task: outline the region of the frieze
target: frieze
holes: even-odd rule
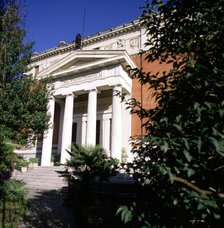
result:
[[[80,75],[76,75],[71,78],[71,77],[64,80],[62,82],[60,85],[60,87],[65,87],[73,85],[75,85],[83,83],[95,81],[95,80],[103,78],[101,76],[101,72],[96,72],[98,73],[84,74]]]

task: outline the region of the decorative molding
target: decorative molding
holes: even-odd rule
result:
[[[68,78],[66,78],[62,81],[61,82],[58,86],[58,88],[62,88],[83,83],[91,82],[95,80],[103,78],[102,77],[101,72],[94,72],[96,73],[82,74],[75,76],[77,77],[72,76]]]
[[[135,20],[130,23],[126,24],[124,24],[115,28],[110,29],[93,35],[85,37],[82,41],[82,45],[84,48],[89,45],[104,41],[110,39],[113,37],[115,38],[133,31],[137,31],[141,28],[139,20]],[[73,40],[73,42],[66,44],[63,46],[56,47],[45,51],[38,54],[36,52],[33,56],[31,61],[34,62],[53,56],[60,54],[67,53],[72,51],[75,50],[75,43]]]

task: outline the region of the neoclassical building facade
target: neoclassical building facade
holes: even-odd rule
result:
[[[136,68],[139,51],[144,49],[144,44],[146,40],[145,30],[140,27],[139,21],[135,21],[83,38],[81,42],[81,48],[77,48],[77,42],[66,43],[61,41],[57,47],[40,53],[36,53],[32,58],[32,73],[35,78],[49,78],[54,87],[52,97],[49,99],[50,127],[43,137],[43,141],[39,143],[30,153],[39,154],[41,158],[41,166],[50,166],[52,154],[58,155],[60,163],[65,163],[69,156],[67,152],[70,148],[72,143],[87,145],[94,145],[99,144],[107,151],[108,155],[119,159],[120,161],[124,150],[128,156],[131,148],[129,140],[131,135],[140,133],[140,122],[136,123],[137,119],[132,116],[126,106],[122,101],[140,93],[140,87],[135,85],[138,81],[131,79],[127,67]]]

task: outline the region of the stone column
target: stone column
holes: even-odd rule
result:
[[[62,141],[62,132],[63,128],[64,112],[64,104],[65,106],[64,102],[61,102],[59,103],[60,107],[60,115],[59,126],[59,130],[58,135],[59,133],[58,138],[58,153],[59,155],[61,151]]]
[[[102,136],[103,134],[102,141],[102,146],[108,153],[110,149],[110,118],[106,116],[104,117],[103,118],[103,132]]]
[[[86,134],[87,126],[86,128],[87,124],[86,117],[82,117],[82,121],[81,134],[81,145],[85,146],[86,144]]]
[[[41,162],[41,166],[50,166],[51,158],[52,148],[53,130],[54,116],[55,104],[55,100],[53,97],[49,99],[48,108],[48,112],[50,115],[49,125],[49,129],[45,132],[44,136],[42,149]]]
[[[116,158],[120,160],[121,161],[121,140],[122,134],[121,136],[122,128],[122,124],[121,117],[122,119],[121,112],[121,97],[117,94],[122,92],[122,88],[120,86],[116,86],[113,88],[112,107],[112,128],[111,147],[111,154],[113,158]]]
[[[94,90],[89,91],[88,98],[88,102],[87,119],[87,128],[86,145],[91,145],[95,146],[96,142],[96,124],[97,106],[97,89],[92,89]]]
[[[70,152],[72,137],[72,133],[73,115],[74,98],[74,94],[70,94],[66,96],[65,101],[64,114],[63,125],[62,134],[61,153],[61,157],[60,162],[63,164],[65,164],[67,159],[71,158],[70,157],[66,150],[69,150]]]

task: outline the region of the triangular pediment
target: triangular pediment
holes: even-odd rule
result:
[[[96,50],[88,51],[84,50],[86,51],[76,51],[70,54],[56,62],[52,65],[42,71],[38,74],[38,77],[58,77],[71,74],[88,71],[94,69],[96,69],[102,67],[108,66],[119,63],[126,63],[126,65],[131,65],[131,67],[135,67],[134,63],[132,61],[128,55],[125,51],[114,51]]]
[[[103,60],[105,58],[92,58],[87,56],[85,57],[77,57],[73,59],[59,68],[54,71],[54,73],[57,73],[62,71],[71,69],[80,67],[85,66],[91,63],[92,64],[96,63],[96,65],[99,60]]]

